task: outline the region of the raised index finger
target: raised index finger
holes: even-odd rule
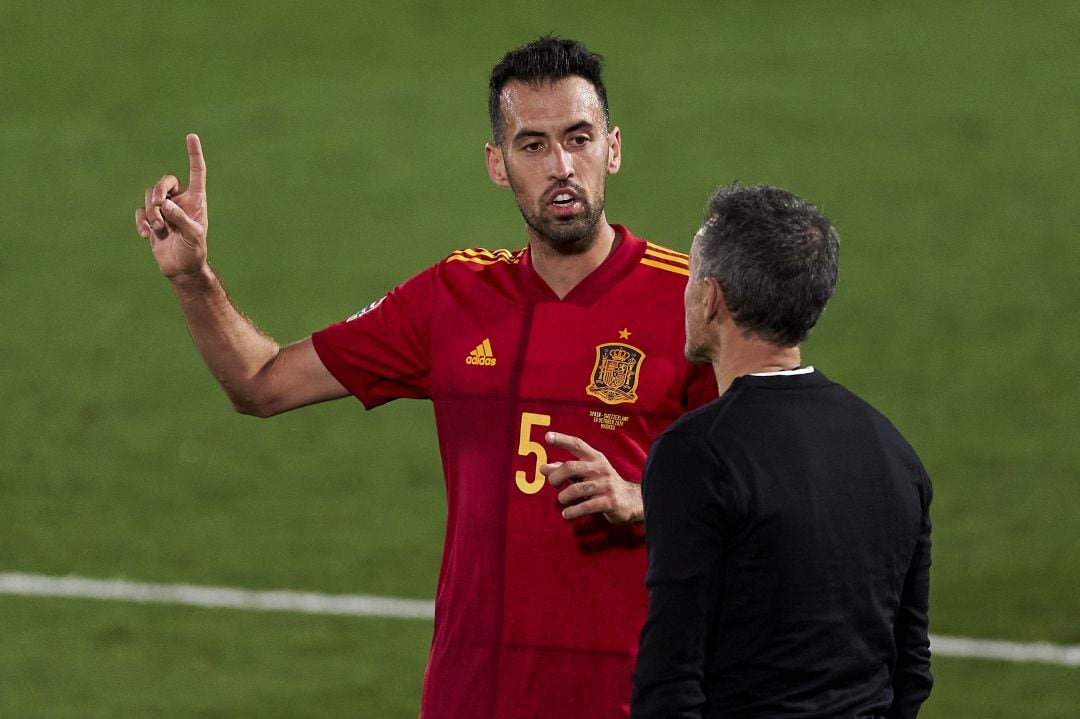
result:
[[[603,456],[583,440],[575,436],[568,435],[555,432],[548,432],[545,436],[545,441],[551,445],[566,450],[570,452],[579,459],[588,461],[597,459]]]
[[[205,192],[205,185],[206,167],[200,139],[195,133],[189,133],[186,138],[189,161],[189,184],[188,189],[195,192],[201,193]]]

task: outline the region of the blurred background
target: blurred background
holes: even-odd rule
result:
[[[196,355],[170,289],[132,225],[145,188],[169,171],[186,180],[185,132],[199,131],[207,157],[211,258],[238,306],[283,343],[343,318],[458,247],[520,248],[526,237],[511,195],[489,183],[483,164],[487,73],[505,51],[547,32],[576,37],[604,56],[612,121],[622,129],[624,164],[608,187],[608,218],[655,242],[686,251],[711,189],[734,180],[783,186],[815,202],[837,224],[842,238],[841,285],[803,356],[886,412],[919,451],[935,482],[932,633],[988,639],[1080,645],[1080,390],[1077,268],[1080,4],[1068,2],[624,2],[603,7],[516,2],[274,3],[197,1],[170,5],[0,1],[0,549],[0,572],[431,599],[433,595],[446,510],[430,405],[399,401],[369,414],[350,399],[265,421],[236,415]],[[313,616],[0,594],[0,717],[221,716],[415,717],[431,625],[427,620]],[[1080,668],[937,655],[927,717],[1075,717],[1080,706]]]

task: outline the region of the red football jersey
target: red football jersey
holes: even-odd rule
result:
[[[547,717],[594,719],[627,716],[637,645],[646,610],[644,533],[640,525],[612,526],[600,515],[569,522],[562,518],[556,491],[537,470],[542,463],[573,458],[543,443],[548,429],[580,437],[607,457],[622,478],[638,482],[651,441],[682,413],[717,396],[712,368],[691,366],[684,358],[683,295],[687,274],[687,256],[638,239],[616,224],[619,242],[614,252],[561,301],[532,268],[529,251],[461,250],[411,279],[356,316],[313,335],[314,347],[327,367],[368,409],[398,397],[433,399],[448,501],[447,531],[435,605],[435,627],[422,698],[421,717],[481,719]]]

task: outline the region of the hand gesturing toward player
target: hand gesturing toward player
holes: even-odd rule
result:
[[[571,452],[578,459],[569,461],[548,463],[540,466],[539,470],[553,486],[558,487],[567,482],[570,484],[558,494],[558,501],[567,508],[562,511],[563,518],[574,519],[592,514],[602,513],[608,521],[614,524],[642,521],[644,516],[640,486],[621,478],[604,455],[579,438],[550,431],[544,437],[548,444]]]
[[[206,167],[199,137],[193,133],[186,137],[189,162],[189,184],[185,188],[175,176],[167,174],[145,192],[144,205],[136,210],[135,221],[138,234],[150,242],[155,259],[162,273],[171,280],[198,274],[206,267],[207,208],[205,186]]]

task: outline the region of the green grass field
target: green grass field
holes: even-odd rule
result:
[[[1074,2],[824,3],[628,2],[602,9],[485,2],[462,8],[419,0],[388,4],[201,2],[161,6],[0,2],[0,328],[0,571],[431,598],[440,554],[445,508],[430,406],[400,401],[368,415],[351,399],[265,421],[234,415],[191,345],[175,302],[131,220],[144,188],[166,171],[186,173],[183,134],[198,130],[208,158],[211,257],[237,303],[280,341],[292,341],[350,313],[459,246],[521,247],[525,235],[510,195],[491,185],[482,166],[487,72],[506,49],[549,31],[579,38],[606,56],[612,119],[623,131],[624,170],[609,183],[608,217],[657,242],[686,250],[710,189],[733,180],[781,185],[811,199],[836,221],[843,240],[840,287],[803,357],[888,413],[920,452],[935,481],[932,632],[945,635],[1080,645],[1080,442],[1078,283],[1080,96],[1072,88],[1080,57],[1080,6]],[[431,625],[424,621],[327,617],[0,595],[0,717],[223,716],[414,717]],[[1075,717],[1080,711],[1080,669],[939,657],[927,717]]]

